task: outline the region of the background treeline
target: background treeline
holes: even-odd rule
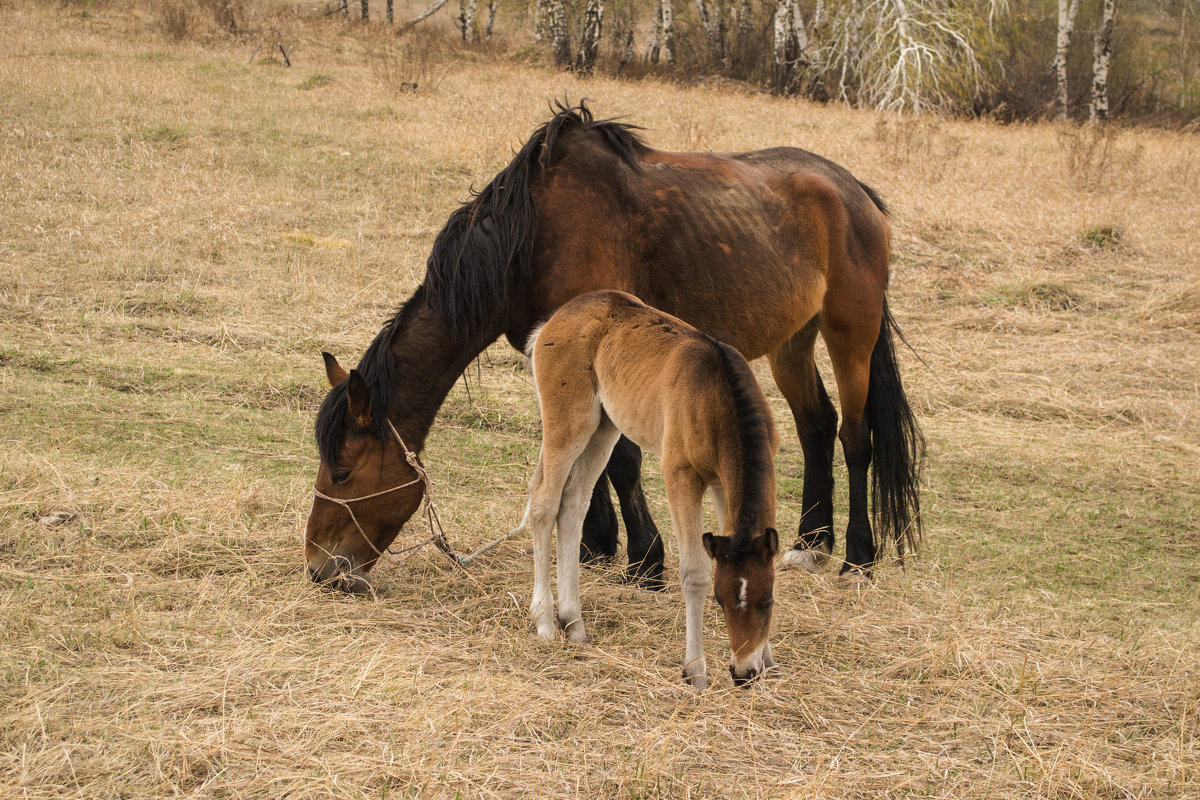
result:
[[[1081,120],[1113,118],[1172,125],[1191,125],[1200,117],[1200,74],[1195,63],[1200,47],[1200,0],[426,0],[401,5],[390,0],[325,0],[321,3],[289,4],[296,12],[353,24],[392,24],[400,36],[437,36],[460,47],[482,48],[585,73],[595,71],[634,78],[651,75],[689,82],[722,80],[743,82],[772,92],[889,110],[987,116],[1009,121],[1064,116]],[[161,0],[156,5],[168,28],[187,30],[189,18],[236,32],[252,32],[265,6],[253,0]],[[411,53],[429,55],[428,42]]]

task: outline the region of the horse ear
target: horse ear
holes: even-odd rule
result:
[[[711,558],[715,560],[727,557],[730,549],[730,539],[726,536],[715,535],[710,532],[705,532],[703,536],[703,543],[706,551]]]
[[[776,529],[767,527],[765,530],[764,535],[761,539],[761,547],[763,551],[763,556],[765,560],[773,559],[778,553],[778,535]]]
[[[335,387],[347,379],[347,373],[341,366],[333,355],[327,352],[322,352],[322,356],[325,364],[326,375],[331,387]]]
[[[350,417],[356,421],[360,427],[369,427],[372,420],[369,387],[365,380],[357,370],[351,369],[348,375],[347,396],[348,410]]]

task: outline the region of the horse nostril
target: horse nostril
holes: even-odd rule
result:
[[[306,565],[306,572],[309,579],[315,582],[319,580],[316,572],[310,565]]]
[[[732,663],[729,668],[730,673],[735,686],[742,686],[752,681],[758,676],[758,669],[751,668],[743,677],[738,675]]]

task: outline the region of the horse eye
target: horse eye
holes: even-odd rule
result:
[[[337,470],[333,472],[332,479],[334,483],[343,483],[349,478],[351,473],[350,470]]]

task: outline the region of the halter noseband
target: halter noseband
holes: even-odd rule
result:
[[[336,498],[322,492],[314,486],[313,492],[316,497],[341,506],[346,510],[359,533],[375,553],[377,557],[382,557],[385,552],[380,550],[365,532],[354,513],[351,504],[385,495],[420,483],[424,484],[424,497],[426,508],[426,515],[430,522],[432,534],[429,538],[417,544],[398,551],[387,550],[396,556],[417,549],[432,541],[457,564],[461,564],[461,559],[455,554],[446,541],[439,520],[435,530],[433,521],[437,519],[430,496],[430,481],[416,454],[408,448],[402,437],[392,422],[388,419],[388,427],[404,453],[405,459],[416,475],[414,479],[402,484],[370,494],[352,498]]]
[[[431,535],[423,541],[397,551],[386,550],[394,555],[400,555],[417,550],[432,541],[455,565],[465,568],[479,555],[493,548],[524,527],[525,521],[516,529],[483,546],[466,556],[459,556],[448,543],[431,496],[431,482],[416,453],[409,449],[393,423],[388,419],[388,427],[404,453],[405,459],[417,477],[405,483],[367,495],[351,498],[338,498],[327,495],[314,487],[313,496],[344,507],[359,533],[380,559],[384,554],[367,535],[352,510],[351,504],[385,495],[420,483],[424,484],[424,514],[430,527]]]

